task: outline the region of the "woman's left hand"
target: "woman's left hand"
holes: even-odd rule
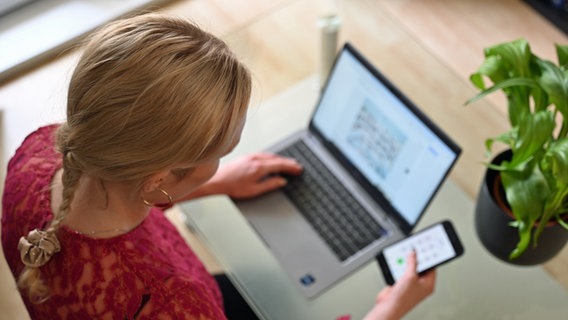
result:
[[[219,168],[215,175],[206,183],[207,187],[219,194],[226,194],[235,199],[242,199],[251,198],[284,186],[287,182],[286,178],[281,175],[299,175],[302,171],[302,167],[296,160],[269,153],[257,153],[240,158]]]
[[[376,300],[377,303],[366,316],[363,320],[383,320],[400,319],[409,312],[417,305],[433,293],[436,280],[436,270],[429,271],[421,276],[416,273],[417,261],[416,252],[412,251],[407,258],[407,265],[406,270],[402,277],[392,286],[386,287],[378,293]]]

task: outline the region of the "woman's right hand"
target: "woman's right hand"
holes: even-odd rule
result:
[[[225,194],[234,199],[245,199],[255,197],[283,186],[288,182],[282,175],[298,175],[302,173],[303,168],[296,160],[269,153],[256,153],[250,155],[244,156],[219,168],[215,175],[208,181],[189,195],[185,200],[193,199],[198,197],[216,194]]]
[[[367,320],[388,320],[401,318],[427,297],[433,293],[436,279],[436,271],[434,270],[420,276],[416,273],[417,259],[414,250],[407,258],[407,267],[404,274],[393,286],[389,286],[380,291],[377,297],[375,306],[371,310],[364,319]]]

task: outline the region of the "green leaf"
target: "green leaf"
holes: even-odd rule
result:
[[[516,143],[513,149],[513,157],[511,161],[511,166],[520,166],[529,161],[534,157],[535,153],[541,151],[547,142],[552,139],[552,134],[556,124],[552,113],[546,110],[530,114],[523,114],[519,122]]]
[[[560,215],[556,215],[558,216],[556,217],[559,224],[565,228],[566,229],[568,229],[568,223],[561,219]]]
[[[551,183],[549,183],[557,188],[568,188],[568,140],[559,140],[550,144],[541,162],[541,169],[545,174],[550,173],[547,177]]]
[[[483,90],[473,97],[466,101],[466,105],[474,102],[494,92],[508,88],[519,86],[529,86],[535,87],[539,85],[536,80],[528,78],[511,78],[513,79],[508,79],[494,85],[493,86]]]
[[[517,257],[525,251],[531,239],[532,228],[536,221],[542,216],[550,190],[544,176],[540,171],[539,167],[533,165],[527,167],[528,173],[515,171],[502,171],[501,174],[503,185],[505,189],[507,200],[515,217],[518,222],[518,230],[520,239],[515,250],[511,254],[511,258]]]
[[[528,166],[526,170],[530,172],[506,171],[502,171],[501,176],[506,195],[507,200],[516,218],[526,223],[533,223],[540,218],[544,210],[547,198],[550,193],[550,189],[544,175],[543,175],[538,166]]]
[[[485,141],[485,145],[488,156],[490,156],[493,145],[496,141],[502,143],[506,145],[511,149],[513,149],[515,144],[515,142],[517,139],[517,129],[513,129],[509,131],[501,134],[495,137],[486,139]]]
[[[529,43],[524,39],[519,39],[514,41],[502,43],[488,48],[485,51],[486,57],[497,56],[501,58],[500,64],[499,68],[511,76],[507,78],[516,77],[530,77],[531,73],[529,65],[531,60],[532,55]]]
[[[562,114],[564,118],[568,118],[568,75],[567,71],[560,68],[549,61],[539,61],[538,63],[542,71],[541,75],[538,81],[543,90],[547,93],[549,102],[555,105],[558,110]]]
[[[488,56],[484,61],[476,73],[474,73],[470,76],[470,80],[478,89],[482,90],[486,89],[485,83],[483,79],[484,76],[490,78],[494,83],[498,83],[507,77],[507,73],[500,68],[501,63],[501,59],[496,56]]]
[[[521,254],[525,252],[529,244],[531,239],[532,225],[524,223],[525,222],[520,222],[517,226],[520,240],[517,244],[516,248],[510,253],[509,258],[510,260],[518,258]]]
[[[555,44],[556,51],[559,65],[565,68],[568,64],[568,47],[567,45],[563,45]]]

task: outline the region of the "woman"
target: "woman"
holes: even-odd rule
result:
[[[195,319],[223,319],[229,311],[225,309],[219,286],[163,214],[162,210],[177,202],[211,194],[223,193],[236,198],[252,197],[282,186],[287,181],[270,173],[300,174],[301,166],[293,160],[269,154],[258,154],[244,158],[216,172],[221,157],[230,152],[239,141],[251,92],[251,75],[222,41],[182,19],[158,14],[147,14],[107,24],[90,38],[73,74],[68,93],[66,123],[43,127],[28,136],[9,163],[3,200],[2,243],[10,268],[16,277],[26,306],[32,318],[83,319]],[[433,287],[433,276],[418,278],[413,269],[409,269],[407,280],[382,292],[369,317],[400,316],[429,294]],[[407,294],[410,298],[402,304],[389,302]]]

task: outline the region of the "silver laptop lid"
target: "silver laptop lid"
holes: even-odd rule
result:
[[[409,233],[416,224],[459,156],[461,149],[375,68],[348,42],[339,53],[310,123],[310,130],[339,158],[342,163],[366,189],[376,201],[380,203],[398,223],[404,232]]]

